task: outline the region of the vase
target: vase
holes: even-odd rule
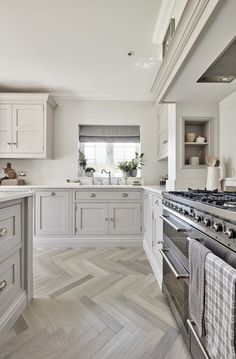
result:
[[[137,169],[135,169],[131,171],[130,174],[131,177],[136,177],[137,175]]]

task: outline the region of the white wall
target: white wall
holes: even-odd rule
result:
[[[145,184],[153,184],[158,183],[160,175],[167,174],[167,162],[158,162],[156,159],[157,155],[157,125],[156,118],[153,106],[150,102],[133,102],[111,101],[66,101],[59,104],[55,111],[54,132],[54,160],[9,160],[15,170],[27,170],[28,174],[28,182],[33,184],[63,182],[68,178],[73,179],[77,178],[78,168],[78,124],[99,124],[104,125],[109,124],[122,125],[140,125],[141,129],[141,149],[145,156],[144,159],[145,165],[142,170],[142,174],[144,178]],[[0,160],[0,166],[3,168],[8,160]]]
[[[225,177],[236,177],[236,92],[235,92],[223,100],[219,103],[220,133],[220,158],[225,168]]]

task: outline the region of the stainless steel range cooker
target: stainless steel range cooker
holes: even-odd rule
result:
[[[190,239],[196,239],[211,250],[214,254],[221,258],[236,269],[236,193],[227,192],[190,190],[183,192],[165,192],[163,195],[163,201],[164,207],[162,219],[163,219],[163,248],[161,251],[163,258],[163,290],[168,300],[184,338],[194,358],[199,359],[210,358],[204,346],[204,338],[199,338],[194,324],[189,314],[189,273],[188,244]]]

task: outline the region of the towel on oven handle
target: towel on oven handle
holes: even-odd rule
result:
[[[205,265],[205,307],[204,318],[206,330],[206,347],[211,359],[236,359],[236,331],[235,327],[236,319],[236,270],[220,258],[211,253],[207,255]]]
[[[189,263],[190,275],[189,298],[189,307],[190,315],[192,319],[195,323],[199,336],[205,336],[204,317],[204,309],[205,287],[205,260],[208,253],[211,251],[195,239],[190,239],[189,244]]]

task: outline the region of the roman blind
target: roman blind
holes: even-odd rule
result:
[[[116,142],[135,143],[140,143],[140,126],[116,126],[94,125],[79,125],[79,142],[105,142],[112,143]]]

